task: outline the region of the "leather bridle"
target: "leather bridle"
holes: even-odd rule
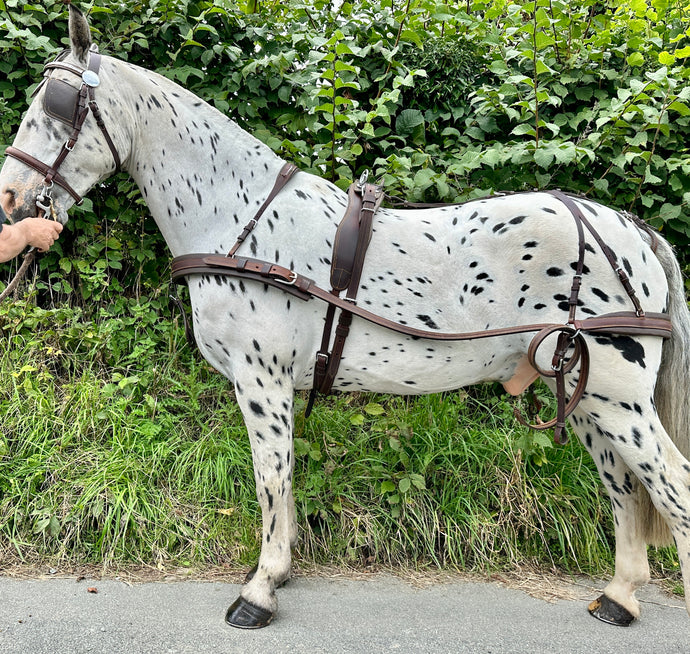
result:
[[[50,165],[13,146],[6,148],[6,154],[18,160],[44,175],[43,190],[36,200],[37,209],[54,214],[51,192],[54,183],[63,188],[75,201],[78,205],[82,203],[82,198],[58,171],[76,144],[87,116],[91,110],[115,161],[116,171],[121,168],[121,160],[113,141],[105,125],[95,97],[95,89],[101,84],[98,74],[102,57],[97,51],[91,50],[87,69],[62,60],[70,51],[64,51],[53,61],[44,66],[44,79],[33,94],[46,84],[43,108],[47,115],[71,126],[72,132],[55,159]],[[65,70],[81,78],[81,87],[77,89],[63,80],[52,78],[50,74],[55,69]]]

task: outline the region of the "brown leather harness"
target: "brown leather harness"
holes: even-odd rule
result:
[[[529,346],[527,355],[530,364],[540,375],[556,380],[557,415],[552,420],[530,424],[521,419],[523,423],[538,430],[553,428],[555,442],[566,443],[565,421],[584,395],[589,371],[589,352],[583,334],[628,335],[643,335],[667,338],[671,335],[671,323],[668,314],[644,312],[626,273],[617,263],[616,255],[605,243],[571,197],[559,191],[548,191],[570,210],[578,231],[578,257],[569,300],[569,316],[566,324],[533,324],[460,333],[443,333],[419,329],[397,323],[358,306],[356,300],[363,263],[370,239],[373,216],[384,195],[379,187],[361,180],[350,187],[348,209],[336,233],[331,271],[331,292],[321,288],[311,279],[278,264],[237,255],[238,248],[255,227],[260,216],[297,170],[293,164],[284,165],[271,192],[257,213],[245,227],[228,254],[189,254],[174,258],[172,262],[172,281],[192,274],[227,275],[256,280],[278,288],[303,300],[315,297],[328,304],[321,345],[316,356],[313,387],[308,411],[317,393],[329,393],[336,376],[353,315],[401,334],[416,338],[444,341],[463,341],[536,332]],[[585,228],[591,234],[619,279],[634,307],[634,311],[617,312],[578,320],[576,313],[583,272],[586,245]],[[554,334],[558,334],[551,369],[540,368],[536,362],[536,354],[545,339]],[[579,377],[570,398],[566,399],[565,376],[580,362]],[[332,347],[329,352],[329,347],[336,309],[341,309]],[[188,338],[191,331],[185,317]],[[345,298],[339,297],[346,290]]]
[[[584,394],[589,370],[589,354],[583,334],[649,335],[668,338],[672,332],[668,314],[645,314],[624,270],[617,264],[616,257],[582,213],[571,197],[558,191],[549,191],[569,208],[577,226],[579,254],[569,300],[569,315],[567,324],[535,324],[463,333],[442,333],[418,329],[397,323],[357,306],[356,301],[362,269],[372,230],[373,217],[383,198],[381,188],[362,179],[350,187],[348,209],[336,233],[331,272],[331,291],[320,288],[314,281],[287,268],[262,260],[237,256],[237,252],[271,202],[297,171],[297,167],[287,162],[282,168],[270,193],[253,218],[246,225],[227,255],[205,254],[190,254],[174,258],[172,264],[172,281],[191,274],[231,275],[261,281],[305,300],[315,297],[328,304],[321,345],[316,355],[313,389],[308,409],[309,413],[317,393],[330,393],[336,377],[353,315],[410,337],[443,341],[460,341],[536,332],[528,349],[528,363],[542,376],[554,378],[556,383],[557,417],[549,421],[529,425],[535,429],[554,428],[555,441],[566,443],[565,419],[573,411]],[[10,145],[5,153],[44,175],[44,189],[36,200],[37,207],[55,219],[51,190],[58,183],[79,205],[83,200],[58,171],[76,144],[89,111],[93,113],[113,156],[116,170],[121,167],[120,157],[104,123],[95,98],[101,56],[92,49],[87,70],[62,60],[65,52],[44,67],[44,109],[47,114],[71,126],[72,132],[52,164],[47,164]],[[575,318],[584,265],[585,246],[584,227],[590,232],[619,278],[634,307],[634,312],[618,312],[581,320]],[[541,369],[536,362],[536,354],[543,341],[552,334],[559,334],[550,370]],[[82,82],[78,89],[61,80],[51,78],[50,72],[55,69],[66,70],[80,77]],[[573,370],[580,361],[580,375],[570,399],[566,401],[565,374]],[[332,345],[329,349],[336,309],[341,309]],[[183,309],[188,338],[192,341],[191,332]]]

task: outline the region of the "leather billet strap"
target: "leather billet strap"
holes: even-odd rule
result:
[[[578,270],[576,274],[581,278],[584,258],[584,238],[582,232],[582,224],[586,227],[598,245],[612,268],[619,278],[620,282],[633,304],[638,315],[643,316],[644,312],[626,273],[619,265],[615,253],[604,241],[582,212],[572,196],[557,190],[546,191],[557,198],[568,208],[575,219],[579,235],[579,247]],[[569,321],[574,321],[574,309],[571,303],[571,315]],[[648,227],[645,233],[652,234]]]
[[[254,216],[245,226],[227,256],[230,257],[234,256],[241,245],[255,228],[257,223],[267,208],[283,188],[299,169],[296,165],[286,162],[282,167],[272,189],[264,202]]]

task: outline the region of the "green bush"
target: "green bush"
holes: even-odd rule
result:
[[[563,0],[435,2],[326,2],[209,2],[197,0],[124,0],[85,5],[100,50],[169,76],[232,117],[285,158],[344,187],[367,168],[384,179],[388,193],[410,200],[456,201],[502,191],[561,187],[640,214],[677,245],[686,265],[690,231],[690,110],[688,8],[665,0],[583,1],[574,5]],[[257,554],[257,512],[245,432],[226,384],[184,349],[180,324],[167,310],[168,251],[133,183],[123,173],[94,190],[81,208],[74,208],[68,230],[41,262],[21,301],[0,308],[3,334],[13,345],[2,354],[0,393],[0,553],[112,561],[245,562]],[[301,556],[315,560],[410,562],[494,566],[531,558],[595,572],[611,562],[608,502],[601,495],[593,466],[578,445],[556,449],[546,440],[506,423],[510,411],[501,395],[487,388],[469,396],[463,393],[414,400],[350,396],[319,405],[309,423],[297,425],[296,497],[304,526]],[[0,0],[0,144],[10,144],[46,60],[66,45],[66,9],[62,2],[47,0],[39,5]],[[678,561],[661,556],[659,566],[675,571]]]

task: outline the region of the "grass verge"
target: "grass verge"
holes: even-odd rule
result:
[[[3,330],[9,345],[0,356],[0,566],[16,560],[101,564],[104,568],[132,563],[165,567],[222,565],[249,566],[258,554],[260,535],[249,444],[230,386],[183,345],[181,332],[169,321],[158,318],[127,325],[107,314],[91,321],[74,309],[43,310],[18,303],[2,310]],[[357,394],[337,396],[318,403],[308,422],[299,417],[305,398],[297,397],[295,494],[301,528],[297,561],[318,565],[435,567],[482,571],[536,564],[556,571],[608,574],[613,565],[612,513],[592,462],[576,440],[565,447],[552,446],[549,438],[520,427],[512,417],[512,405],[495,387],[487,386],[465,391],[413,398]],[[651,551],[654,571],[676,583],[679,577],[675,550]]]

